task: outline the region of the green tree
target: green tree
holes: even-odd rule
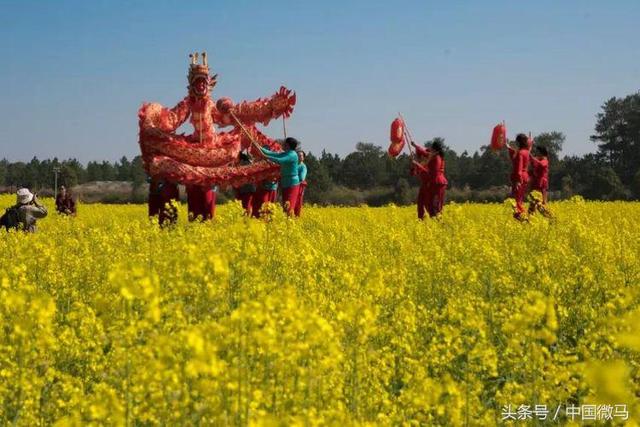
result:
[[[589,180],[588,184],[582,192],[585,198],[593,199],[616,200],[629,198],[630,194],[612,167],[608,166],[604,166],[593,171],[593,177]]]
[[[103,180],[102,169],[98,163],[94,161],[90,161],[89,163],[88,161],[86,172],[87,170],[87,180],[90,182]]]
[[[602,112],[598,113],[595,129],[595,134],[590,137],[592,141],[598,143],[598,150],[606,159],[611,167],[620,178],[623,184],[630,185],[640,164],[640,91],[624,98],[610,98],[602,107]]]
[[[120,160],[115,166],[116,172],[116,179],[119,181],[130,181],[132,177],[131,176],[131,164],[125,155]]]
[[[33,157],[31,161],[26,164],[25,171],[25,175],[23,180],[23,184],[34,191],[38,191],[42,184],[40,180],[40,176],[39,172],[40,166],[40,162],[37,157]]]
[[[23,162],[13,162],[8,165],[6,179],[8,185],[15,188],[27,186],[26,171],[26,164]]]
[[[86,171],[81,163],[76,159],[69,159],[62,162],[60,176],[59,181],[59,185],[64,185],[67,187],[72,187],[81,183],[86,182]]]
[[[370,143],[365,143],[359,142],[356,146],[356,151],[347,155],[343,161],[340,175],[339,182],[350,188],[364,189],[379,185],[387,180],[387,175],[385,160],[386,154],[380,147]]]
[[[1,160],[0,161],[0,185],[7,185],[6,179],[7,177],[8,167],[9,163],[7,159],[3,159]]]
[[[116,167],[109,162],[107,161],[103,161],[100,165],[103,180],[108,181],[113,181],[117,179],[117,171]]]
[[[400,205],[405,205],[414,202],[416,197],[415,192],[411,188],[407,179],[405,178],[399,178],[395,184],[394,189],[393,200],[395,204]]]
[[[139,187],[146,182],[146,177],[147,177],[146,173],[144,169],[142,158],[141,156],[135,156],[131,163],[131,179],[134,189]]]
[[[384,160],[386,172],[386,180],[383,184],[387,186],[396,186],[400,180],[405,180],[409,186],[418,184],[417,179],[410,174],[412,158],[404,152],[394,159],[388,155],[384,156]]]
[[[474,153],[473,162],[475,163],[474,172],[469,183],[471,188],[476,189],[486,189],[493,186],[498,186],[509,185],[509,180],[510,162],[508,157],[504,151],[499,152],[495,152],[484,146],[481,148],[482,154]]]
[[[324,192],[329,190],[333,186],[333,182],[325,165],[318,160],[312,153],[307,153],[305,160],[308,172],[307,177],[308,187],[310,192]]]
[[[476,163],[473,157],[469,156],[468,152],[465,150],[461,155],[456,157],[456,163],[457,163],[455,172],[458,176],[454,176],[454,182],[452,182],[452,186],[462,188],[466,186],[470,186],[473,177],[475,173]],[[449,153],[446,153],[447,159],[449,158]]]
[[[331,154],[323,150],[321,153],[319,161],[322,164],[329,174],[329,175],[334,183],[339,181],[342,165],[342,161],[337,154]]]

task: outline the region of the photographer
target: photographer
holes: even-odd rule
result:
[[[7,209],[5,213],[0,219],[0,224],[4,226],[7,230],[12,229],[20,229],[26,232],[36,232],[36,220],[47,216],[47,209],[39,203],[37,196],[33,194],[26,188],[22,188],[17,191],[17,204]]]

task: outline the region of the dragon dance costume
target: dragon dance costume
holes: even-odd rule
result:
[[[213,214],[214,196],[210,187],[217,185],[224,188],[235,187],[278,178],[280,168],[277,164],[264,160],[245,165],[239,165],[238,156],[241,150],[255,151],[248,136],[240,129],[241,124],[254,141],[274,151],[280,151],[280,145],[257,130],[256,123],[267,125],[271,120],[281,117],[289,117],[296,102],[296,95],[284,87],[269,98],[235,104],[228,98],[220,98],[216,103],[211,99],[210,92],[217,82],[216,75],[210,77],[206,53],[202,53],[202,62],[198,63],[198,54],[192,54],[188,77],[189,94],[173,108],[167,108],[157,103],[144,103],[139,111],[139,141],[145,170],[151,176],[149,215],[160,214],[160,220],[172,220],[173,216],[163,213],[167,202],[177,197],[177,183],[184,184],[187,188],[190,217],[210,218]],[[195,129],[191,135],[177,134],[176,130],[188,120]],[[229,132],[216,132],[214,125],[222,127],[233,126]]]

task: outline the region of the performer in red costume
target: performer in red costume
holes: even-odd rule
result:
[[[511,196],[516,200],[516,210],[514,217],[521,220],[525,211],[524,204],[524,200],[526,193],[529,180],[528,168],[529,162],[529,139],[526,134],[517,134],[516,141],[518,148],[512,148],[509,144],[505,144],[508,150],[512,163],[511,181],[512,185]]]
[[[256,218],[260,217],[260,215],[262,208],[265,203],[276,203],[277,198],[277,194],[278,182],[275,180],[265,180],[257,185],[256,193],[254,195],[253,199],[253,203],[252,216]]]
[[[428,173],[428,190],[427,194],[428,208],[430,217],[435,217],[441,213],[443,208],[445,193],[448,182],[445,176],[445,165],[443,147],[441,142],[436,140],[431,145],[431,155],[429,159],[427,167]]]
[[[188,78],[190,94],[173,108],[169,109],[155,103],[143,104],[139,112],[140,136],[139,141],[145,168],[152,178],[151,189],[162,187],[165,191],[150,195],[149,208],[150,214],[158,211],[158,206],[164,206],[168,197],[177,197],[177,182],[186,184],[190,216],[208,219],[214,214],[215,198],[211,190],[211,185],[236,186],[278,177],[279,166],[265,160],[242,166],[238,164],[238,155],[242,149],[251,148],[251,139],[274,150],[279,150],[277,144],[256,129],[255,123],[268,124],[272,119],[290,116],[296,101],[295,94],[283,87],[271,98],[235,104],[228,98],[220,98],[216,104],[210,97],[210,90],[216,85],[216,76],[210,77],[206,54],[202,53],[202,63],[198,63],[198,53],[190,55],[191,63]],[[179,135],[174,132],[189,119],[195,131],[190,135]],[[230,132],[216,133],[214,126],[235,126]]]
[[[548,199],[547,195],[549,178],[548,180],[549,167],[548,152],[546,147],[541,146],[537,146],[535,151],[536,151],[537,156],[530,156],[533,173],[532,187],[530,188],[534,191],[539,191],[542,195],[542,204],[546,206]],[[535,203],[531,203],[529,209],[530,214],[535,210]]]
[[[216,193],[211,186],[186,185],[188,212],[189,220],[192,221],[199,219],[205,221],[213,218],[215,214],[216,198]]]
[[[241,201],[242,206],[247,216],[251,216],[258,217],[252,214],[254,207],[254,198],[256,194],[256,185],[251,183],[240,186],[234,189],[236,201],[237,200]]]
[[[251,216],[253,208],[254,203],[254,199],[256,192],[256,185],[253,183],[248,183],[241,186],[234,188],[235,198],[241,201],[242,206],[247,216]],[[251,159],[246,153],[242,152],[240,154],[240,165],[248,165],[251,163]]]
[[[421,161],[413,161],[412,168],[412,175],[418,176],[420,180],[420,186],[417,199],[417,207],[418,217],[421,221],[426,213],[429,209],[428,196],[429,198],[429,176],[428,161],[432,153],[431,149],[420,146],[411,141],[411,145],[415,148],[417,157]]]
[[[174,223],[177,219],[177,209],[173,204],[178,202],[179,196],[178,188],[176,184],[160,180],[155,180],[151,179],[149,188],[148,207],[148,214],[150,217],[157,216],[159,217],[159,224],[163,226],[169,223]]]

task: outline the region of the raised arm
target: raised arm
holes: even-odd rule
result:
[[[28,214],[32,216],[37,219],[40,219],[46,217],[48,212],[44,205],[40,204],[36,196],[33,201],[33,204],[24,206],[24,208]]]
[[[234,105],[230,99],[226,98],[221,98],[217,103],[217,114],[213,115],[214,122],[219,125],[223,126],[235,124],[231,119],[229,111],[233,113],[244,125],[252,125],[256,123],[261,123],[266,126],[271,120],[282,116],[289,117],[293,110],[296,100],[296,94],[282,86],[279,91],[269,98],[261,98],[254,101],[245,101]]]
[[[542,162],[534,156],[530,155],[529,157],[530,163],[534,166],[539,166]]]
[[[290,156],[290,152],[275,152],[263,147],[260,147],[261,152],[263,153],[266,158],[275,162],[279,164],[283,163]]]
[[[427,157],[431,154],[431,150],[427,148],[421,146],[417,144],[415,144],[412,140],[411,144],[415,149],[417,154],[424,157]]]

